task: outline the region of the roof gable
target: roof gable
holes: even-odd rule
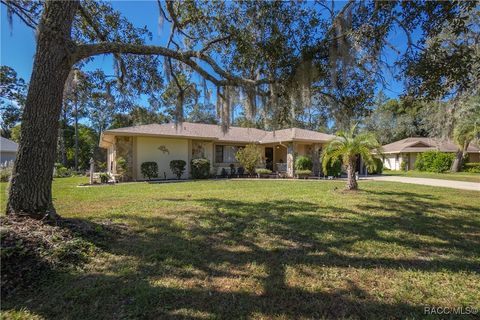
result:
[[[411,148],[421,148],[432,147],[432,146],[422,141],[421,141],[414,143],[408,146]]]

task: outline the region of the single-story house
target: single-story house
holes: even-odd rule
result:
[[[410,137],[383,146],[383,162],[384,168],[392,170],[401,170],[401,162],[405,162],[409,171],[415,169],[415,161],[418,153],[434,150],[432,151],[450,152],[454,153],[457,152],[458,148],[452,141],[447,140],[421,137]],[[468,162],[480,162],[480,149],[477,145],[470,144],[467,150],[468,154]]]
[[[2,137],[0,137],[0,164],[4,164],[7,162],[13,161],[15,160],[18,149],[18,144],[15,142],[6,138]]]
[[[171,160],[184,160],[187,164],[186,170],[182,178],[188,178],[190,174],[190,163],[193,158],[205,158],[210,161],[212,174],[219,174],[223,168],[229,170],[232,163],[237,169],[240,165],[235,157],[238,149],[248,144],[256,144],[260,147],[262,154],[262,166],[275,172],[285,172],[287,176],[294,177],[294,160],[297,155],[311,155],[314,163],[313,172],[317,175],[320,171],[319,156],[323,145],[333,138],[333,135],[297,128],[268,131],[253,128],[231,127],[225,130],[220,125],[203,124],[183,122],[179,123],[155,124],[135,126],[104,131],[101,135],[99,146],[107,150],[107,170],[114,175],[117,171],[116,160],[120,157],[125,158],[127,165],[127,179],[136,180],[144,180],[140,167],[143,162],[157,162],[159,170],[159,177],[168,179],[175,178],[169,166]]]

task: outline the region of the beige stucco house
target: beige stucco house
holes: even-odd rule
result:
[[[158,165],[160,178],[170,179],[175,178],[169,167],[170,160],[184,160],[188,165],[182,178],[189,178],[191,160],[197,158],[206,158],[210,161],[212,174],[219,174],[222,168],[229,168],[230,164],[239,165],[234,156],[239,148],[252,143],[260,146],[263,158],[262,166],[276,172],[286,172],[287,176],[294,176],[294,160],[297,155],[311,155],[314,163],[313,173],[318,174],[320,168],[319,157],[322,146],[334,137],[333,135],[297,128],[286,129],[274,131],[267,131],[251,128],[231,127],[225,130],[218,125],[201,124],[184,122],[183,123],[153,124],[122,128],[104,131],[101,136],[100,147],[107,149],[107,162],[108,172],[115,174],[117,170],[116,158],[122,157],[126,160],[128,168],[127,178],[134,180],[144,180],[140,168],[143,162],[155,161]]]
[[[384,168],[392,170],[400,170],[402,161],[406,163],[408,170],[415,170],[415,161],[418,154],[419,153],[433,150],[436,151],[457,153],[458,147],[451,141],[431,138],[417,137],[411,137],[388,144],[383,146],[383,160]],[[480,162],[480,150],[478,146],[470,144],[467,151],[468,153],[468,162]]]

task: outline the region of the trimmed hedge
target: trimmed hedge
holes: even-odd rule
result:
[[[298,156],[295,161],[295,169],[298,170],[312,170],[313,165],[312,161],[309,157],[305,156]]]
[[[150,180],[153,178],[157,178],[158,176],[158,164],[155,162],[143,162],[141,165],[141,172],[143,176],[149,180]]]
[[[464,163],[463,167],[463,171],[467,172],[476,173],[480,173],[480,162],[474,162],[470,163]]]
[[[298,177],[306,177],[311,175],[312,173],[312,171],[307,169],[305,170],[296,170],[295,173]]]
[[[267,174],[271,174],[272,172],[271,170],[264,168],[259,168],[255,170],[256,173],[260,175]]]
[[[418,154],[415,163],[415,169],[421,171],[433,172],[440,173],[444,172],[449,171],[453,162],[455,158],[455,153],[447,153],[436,151],[428,151]]]
[[[210,175],[210,163],[208,159],[200,158],[198,159],[193,159],[191,162],[191,174],[194,179],[205,179],[209,177]]]
[[[186,163],[184,160],[173,160],[171,161],[170,162],[170,168],[173,174],[177,176],[177,179],[180,179],[184,172],[185,171]]]

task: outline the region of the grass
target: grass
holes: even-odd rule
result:
[[[423,306],[448,307],[480,307],[480,192],[373,181],[360,182],[361,192],[342,192],[344,182],[328,181],[210,181],[161,184],[135,183],[112,186],[77,188],[84,178],[65,178],[54,180],[55,207],[62,216],[81,219],[95,226],[110,220],[117,228],[110,241],[97,244],[102,248],[82,269],[50,274],[42,279],[35,290],[23,291],[2,299],[2,308],[5,318],[120,319],[156,319],[160,318],[203,319],[408,318],[424,318]]]
[[[411,177],[426,178],[438,179],[449,180],[463,181],[472,182],[480,182],[480,174],[478,173],[465,172],[451,173],[436,173],[420,171],[413,170],[407,171],[402,171],[398,170],[398,171],[385,170],[382,175],[401,176]]]

